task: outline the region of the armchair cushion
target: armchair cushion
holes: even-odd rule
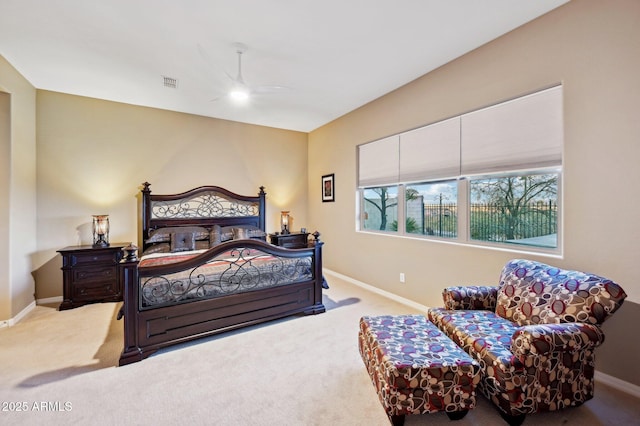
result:
[[[581,322],[600,325],[621,306],[626,295],[622,288],[612,281],[599,276],[578,271],[566,270],[529,260],[516,259],[507,263],[502,272],[497,299],[496,313],[500,316],[521,325]]]
[[[491,369],[496,370],[498,374],[513,371],[513,368],[523,368],[510,349],[513,334],[519,329],[517,325],[498,316],[492,312],[484,310],[460,310],[454,311],[441,308],[430,308],[428,312],[428,319],[439,328],[466,352],[481,363],[483,370]]]
[[[520,327],[513,335],[511,345],[511,351],[517,356],[522,359],[530,354],[541,355],[548,355],[553,352],[571,352],[580,351],[597,347],[604,341],[604,335],[600,328],[591,324],[573,323],[566,323],[562,324],[534,325]]]
[[[443,294],[444,305],[446,309],[454,310],[458,309],[471,310],[488,310],[495,311],[498,288],[497,286],[458,286],[456,287],[449,287],[444,289]]]

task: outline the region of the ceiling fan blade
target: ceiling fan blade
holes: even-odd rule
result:
[[[248,50],[247,46],[241,43],[234,43],[233,46],[235,47],[237,56],[237,73],[235,77],[225,70],[224,73],[233,84],[225,90],[223,95],[219,90],[219,95],[208,102],[215,102],[227,98],[235,102],[240,101],[246,101],[252,95],[265,95],[279,93],[285,93],[292,88],[282,85],[266,85],[252,86],[246,83],[244,79],[242,67],[242,56]],[[202,46],[197,44],[198,50],[205,61],[211,63],[209,55]]]
[[[261,94],[265,94],[284,93],[293,89],[289,88],[291,87],[280,85],[260,85],[252,88],[252,93]]]
[[[197,50],[205,65],[204,72],[208,75],[218,80],[217,76],[218,76],[222,68],[223,68],[217,60],[213,58],[211,54],[199,43],[197,43]],[[231,76],[223,70],[223,72],[233,80]]]
[[[225,75],[233,82],[235,83],[237,81],[236,77],[232,76],[232,75],[225,71]]]

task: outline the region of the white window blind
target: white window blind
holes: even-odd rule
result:
[[[358,146],[358,187],[393,185],[403,182],[426,181],[493,172],[505,172],[561,166],[563,145],[563,116],[562,85],[545,90],[413,130]]]
[[[399,134],[358,146],[358,183],[359,187],[388,185],[398,183],[399,151]]]
[[[460,174],[460,116],[404,133],[400,134],[400,173],[399,180],[403,182],[411,182],[456,177]]]
[[[466,175],[490,172],[519,170],[561,165],[563,141],[562,85],[464,115],[461,119],[461,174]]]

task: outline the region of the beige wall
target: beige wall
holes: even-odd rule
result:
[[[6,320],[11,318],[11,296],[10,279],[9,275],[10,271],[9,264],[10,211],[8,202],[10,194],[10,177],[11,163],[10,165],[11,145],[11,95],[5,92],[0,92],[0,207],[0,320]]]
[[[315,131],[309,135],[44,91],[36,91],[0,56],[0,90],[11,94],[11,142],[0,139],[1,167],[10,166],[9,182],[0,181],[0,204],[11,206],[0,213],[11,224],[0,231],[11,234],[8,245],[0,247],[0,319],[13,317],[34,299],[30,271],[35,275],[37,298],[61,296],[60,260],[56,250],[67,245],[90,242],[90,215],[105,212],[111,217],[111,241],[137,241],[137,196],[141,182],[149,180],[155,193],[170,193],[205,184],[215,184],[252,195],[263,184],[268,192],[268,230],[277,230],[278,210],[285,208],[293,212],[295,229],[303,226],[323,232],[325,267],[425,305],[439,305],[441,288],[446,285],[495,282],[503,262],[519,254],[464,246],[382,236],[355,232],[355,145],[429,123],[562,81],[565,89],[564,257],[560,259],[529,256],[565,267],[582,269],[605,275],[621,283],[630,295],[622,310],[604,325],[608,340],[598,351],[598,369],[640,386],[640,374],[636,359],[640,349],[637,339],[628,339],[629,325],[640,322],[640,284],[635,279],[635,266],[640,256],[638,223],[640,170],[636,166],[640,151],[640,122],[635,116],[640,109],[640,81],[635,74],[640,67],[640,3],[633,0],[577,0]],[[336,175],[336,202],[321,203],[320,176],[330,173]],[[37,218],[36,209],[33,158],[37,158]],[[398,273],[404,272],[408,282],[399,284]],[[37,112],[37,151],[34,144]],[[302,184],[306,172],[309,186]]]
[[[326,245],[324,264],[327,268],[428,306],[441,306],[441,289],[447,285],[496,282],[501,268],[508,259],[520,256],[545,261],[561,267],[582,269],[606,276],[620,283],[628,293],[628,300],[611,323],[624,318],[620,325],[639,322],[640,284],[636,274],[640,251],[640,225],[638,219],[640,208],[640,170],[637,166],[640,155],[640,121],[636,117],[640,108],[640,2],[634,0],[603,2],[595,0],[575,0],[552,12],[311,133],[309,137],[309,199],[310,222],[323,233]],[[564,175],[564,253],[561,259],[536,256],[457,245],[355,232],[356,145],[453,116],[557,83],[564,84],[565,132]],[[636,361],[640,343],[609,336],[600,351],[598,369],[640,385],[640,370]],[[336,203],[321,203],[320,176],[327,173],[336,173]],[[406,284],[399,283],[399,272],[406,274]]]
[[[36,191],[35,156],[36,142],[35,89],[0,55],[0,92],[4,92],[1,106],[0,131],[0,189],[0,247],[0,322],[14,319],[34,301],[34,282],[31,275],[32,267],[32,255],[36,246]]]
[[[307,224],[306,202],[307,134],[202,117],[45,91],[37,91],[38,132],[37,153],[38,249],[36,257],[36,293],[38,299],[62,296],[61,260],[55,251],[67,245],[91,243],[91,214],[110,214],[110,241],[115,242],[138,241],[138,195],[142,182],[149,181],[153,193],[178,193],[201,185],[218,185],[240,194],[257,195],[261,185],[265,186],[267,194],[267,231],[278,230],[279,210],[290,209],[296,229]]]

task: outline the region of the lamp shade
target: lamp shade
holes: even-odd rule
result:
[[[93,227],[92,225],[93,233],[93,247],[109,247],[109,215],[93,215]]]
[[[281,230],[282,234],[289,234],[290,232],[290,220],[289,211],[281,211]]]

